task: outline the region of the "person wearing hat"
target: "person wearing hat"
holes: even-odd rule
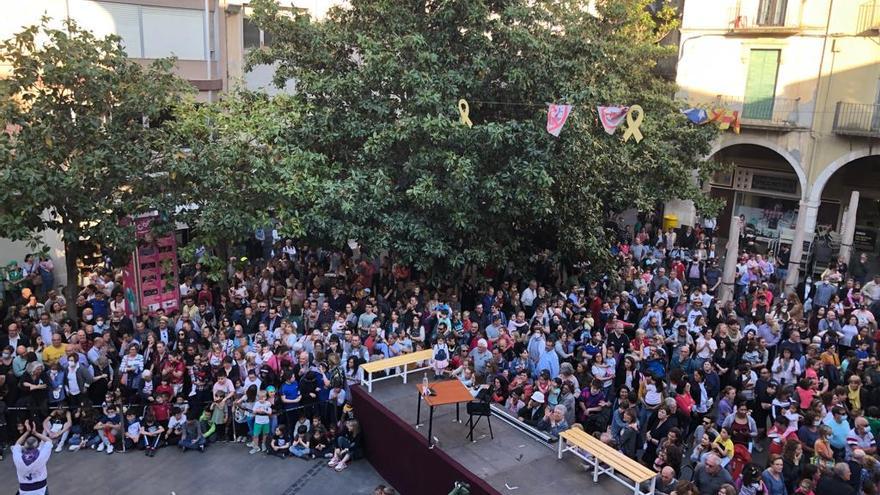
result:
[[[30,420],[25,420],[25,430],[11,449],[13,461],[15,466],[19,485],[19,495],[47,495],[47,481],[48,475],[47,464],[52,452],[52,442],[47,436],[37,431],[34,425]]]
[[[532,426],[536,426],[540,421],[544,419],[545,414],[546,400],[544,394],[539,391],[535,391],[531,396],[526,406],[520,409],[517,414],[520,421],[522,421]]]

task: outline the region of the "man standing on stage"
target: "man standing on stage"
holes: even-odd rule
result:
[[[24,432],[12,448],[12,457],[16,469],[19,485],[19,495],[48,495],[47,480],[48,475],[47,464],[52,451],[52,442],[47,436],[36,431],[32,421],[26,421]]]

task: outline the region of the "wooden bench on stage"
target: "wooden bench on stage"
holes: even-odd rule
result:
[[[579,429],[572,428],[561,433],[558,442],[558,456],[560,460],[565,452],[571,452],[592,466],[594,483],[598,482],[599,474],[606,474],[631,489],[634,495],[651,495],[655,493],[656,478],[658,473],[644,466],[591,435]],[[641,485],[650,481],[650,488],[646,491],[642,490]],[[619,477],[618,473],[624,475],[626,479]]]
[[[421,361],[428,361],[432,359],[433,355],[433,351],[430,349],[369,362],[361,365],[364,375],[364,380],[370,393],[372,392],[372,386],[374,381],[378,381],[394,377],[399,375],[391,374],[382,377],[374,378],[372,374],[382,371],[387,371],[394,368],[401,368],[402,372],[398,374],[403,377],[403,384],[407,383],[407,373],[422,371],[432,368],[429,366],[419,368],[409,369],[410,365],[416,364]]]

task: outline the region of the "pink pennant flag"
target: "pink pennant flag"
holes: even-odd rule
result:
[[[549,104],[549,107],[547,117],[547,132],[556,137],[558,137],[570,114],[573,107],[572,105],[567,105]]]
[[[623,121],[626,117],[628,111],[628,107],[608,106],[600,106],[597,107],[600,119],[605,130],[609,135],[613,135],[616,129]]]

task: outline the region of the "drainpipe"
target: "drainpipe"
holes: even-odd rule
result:
[[[205,47],[206,69],[206,78],[209,82],[212,78],[211,56],[210,33],[210,19],[209,0],[204,0],[204,41]],[[212,102],[212,91],[208,89],[207,96],[208,102]]]
[[[825,32],[823,37],[822,52],[820,56],[820,62],[816,80],[816,90],[815,97],[817,105],[820,94],[822,76],[830,31],[830,24],[834,0],[829,0],[829,7],[827,15]],[[816,112],[814,109],[814,120],[813,122],[814,130],[811,130],[810,136],[813,141],[813,145],[811,149],[810,158],[810,166],[812,170],[818,139],[815,131],[815,118]],[[833,73],[833,65],[832,70],[829,74],[829,84],[828,89],[830,93],[830,78]],[[827,92],[823,100],[823,105],[827,103],[828,95]]]
[[[799,280],[801,263],[803,256],[803,245],[808,229],[811,236],[815,231],[815,221],[821,200],[814,204],[810,204],[810,196],[811,186],[808,179],[800,199],[797,227],[791,248],[787,277],[784,285],[785,293],[794,292]],[[811,125],[810,138],[812,142],[809,165],[812,170],[818,145],[818,139],[815,127],[824,63],[830,31],[830,24],[834,0],[830,0],[826,21],[826,25],[816,82],[813,119]],[[828,93],[823,100],[827,105]]]

